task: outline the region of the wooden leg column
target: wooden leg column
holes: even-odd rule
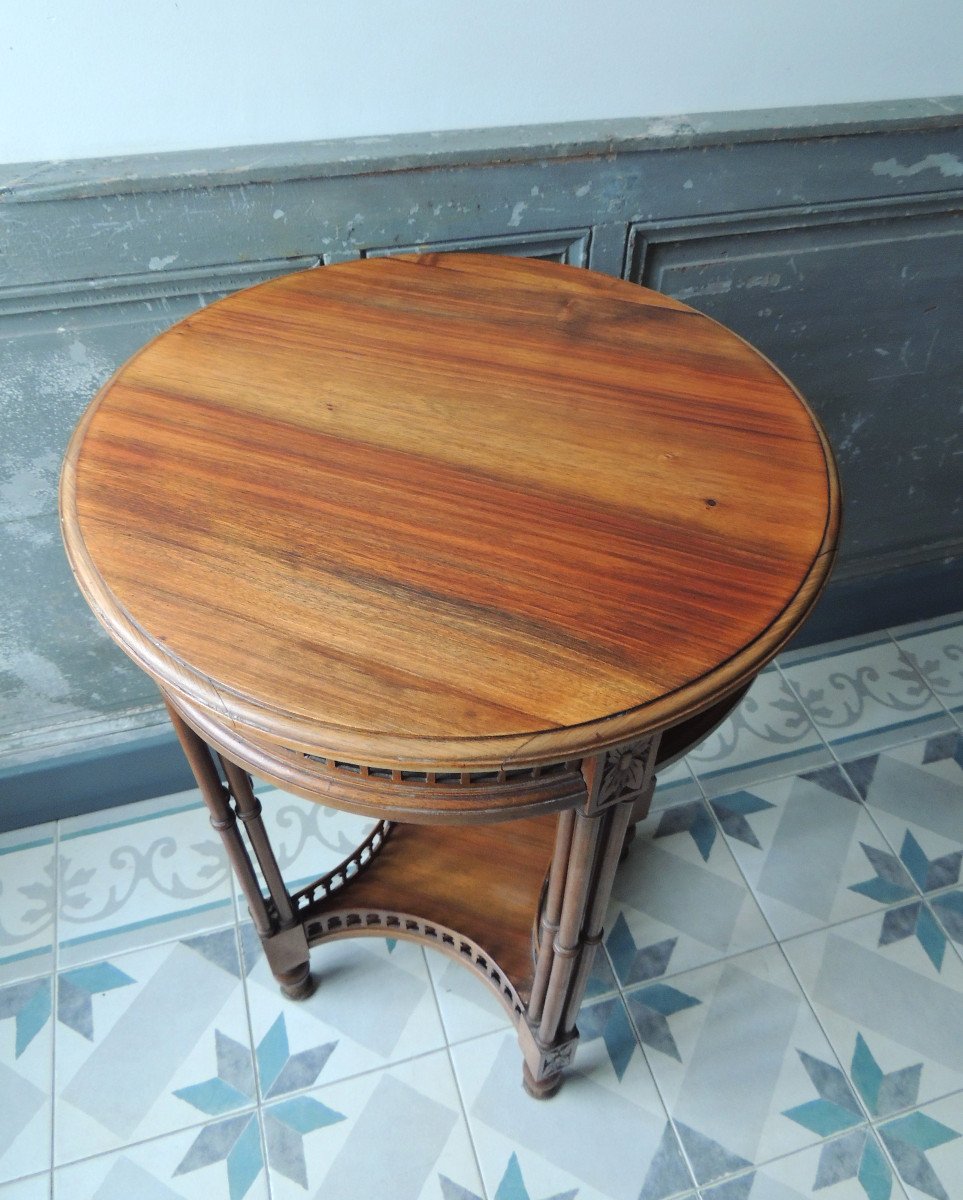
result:
[[[314,987],[309,968],[309,950],[304,927],[298,922],[260,815],[261,808],[245,771],[221,757],[229,783],[229,789],[222,784],[210,749],[200,736],[185,722],[168,702],[168,713],[208,809],[212,826],[220,834],[236,877],[247,901],[249,911],[273,973],[285,995],[293,999],[301,999],[310,995]],[[270,893],[270,904],[265,900],[238,824],[238,816],[243,821]]]
[[[315,985],[310,972],[309,951],[305,931],[299,920],[290,895],[285,885],[261,815],[262,807],[253,790],[250,777],[246,771],[219,755],[238,814],[244,825],[268,889],[271,901],[269,914],[275,922],[276,932],[267,938],[262,936],[262,945],[273,973],[285,995],[294,1000],[305,999],[313,993]]]
[[[531,999],[525,1024],[519,1029],[520,1043],[524,1056],[523,1085],[532,1097],[546,1098],[555,1094],[563,1081],[563,1069],[570,1063],[579,1037],[575,1022],[603,930],[603,922],[626,833],[637,805],[651,795],[657,736],[582,762],[587,794],[583,807],[560,815],[548,886],[540,918],[540,937]]]

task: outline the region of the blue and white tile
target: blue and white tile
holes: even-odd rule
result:
[[[51,823],[0,834],[0,985],[48,972],[53,968],[53,944],[55,935],[56,883],[55,824]]]
[[[844,762],[844,766],[872,816],[899,855],[921,892],[927,893],[957,885],[961,879],[963,856],[963,733],[950,732]]]
[[[890,631],[904,655],[949,710],[963,715],[963,613],[955,613],[936,619],[895,628]]]
[[[584,1006],[579,1018],[581,1037],[573,1063],[559,1093],[549,1101],[533,1101],[521,1087],[522,1065],[516,1039],[513,1032],[497,1033],[458,1044],[450,1049],[488,1196],[535,1199],[579,1196],[579,1200],[658,1200],[691,1192],[694,1185],[619,996]]]
[[[434,950],[426,949],[425,954],[448,1044],[512,1027],[509,1015],[490,989],[473,971],[457,960]],[[600,947],[596,954],[586,988],[585,1004],[591,1004],[595,999],[618,993],[618,984],[604,950]]]
[[[916,898],[914,882],[859,801],[838,765],[759,784],[710,801],[727,840],[768,921],[779,938],[790,937],[859,916],[889,904]]]
[[[59,1164],[97,1154],[255,1105],[256,1097],[254,1071],[235,929],[231,928],[60,971],[58,981],[55,1069],[55,1162]]]
[[[223,1200],[268,1200],[269,1194],[257,1112],[249,1111],[102,1155],[54,1170],[54,1200],[74,1200],[82,1196],[97,1200]]]
[[[51,1095],[53,1065],[52,998],[52,977],[43,976],[0,987],[0,1181],[50,1169]]]
[[[911,1200],[959,1200],[963,1195],[963,1093],[958,1093],[929,1104],[879,1126],[879,1134],[889,1153],[898,1174]]]
[[[947,938],[928,906],[919,899],[829,929],[787,941],[783,947],[824,1029],[872,1117],[881,1118],[963,1088],[963,961],[948,947]]]
[[[0,1185],[0,1200],[50,1200],[51,1190],[51,1177],[49,1171],[41,1174],[19,1179],[4,1185]]]
[[[815,1195],[825,1195],[828,1200],[907,1200],[879,1140],[868,1126],[858,1126],[839,1136],[766,1164],[759,1168],[702,1190],[702,1200],[812,1200]]]
[[[312,950],[312,968],[318,986],[312,997],[295,1003],[283,998],[250,926],[242,926],[242,940],[248,968],[247,989],[261,1095],[266,1100],[377,1069],[445,1047],[445,1037],[421,947],[408,941],[371,938],[336,940]]]
[[[383,1196],[398,1200],[481,1200],[483,1194],[472,1147],[447,1053],[440,1052],[274,1102],[262,1109],[273,1200],[293,1200],[307,1195],[345,1200],[365,1200]]]
[[[639,824],[637,836],[617,873],[606,921],[605,946],[620,983],[625,986],[676,973],[773,941],[773,936],[705,800],[696,800],[657,812]]]
[[[953,720],[916,670],[901,656],[899,648],[887,635],[842,640],[819,648],[792,652],[782,657],[779,665],[816,725],[838,756],[851,757],[954,728]]]
[[[74,965],[224,925],[235,920],[229,867],[218,835],[212,829],[198,792],[194,790],[61,821],[59,849],[59,965]]]
[[[688,754],[688,761],[708,796],[743,785],[821,766],[832,761],[832,755],[796,696],[775,667],[770,667],[759,675],[735,711],[707,738]]]
[[[626,992],[626,1001],[660,1090],[700,1185],[809,1146],[865,1123],[866,1118],[779,947],[771,946],[678,976],[669,983],[652,984]]]
[[[685,757],[678,760],[671,765],[658,771],[656,784],[651,807],[651,813],[687,801],[701,798],[702,790],[689,764],[689,758]]]
[[[929,902],[931,909],[945,932],[963,953],[963,888],[947,890],[931,898]]]
[[[450,1044],[512,1027],[511,1021],[505,1009],[487,985],[470,969],[438,951],[426,948],[425,955],[447,1041]]]
[[[312,802],[269,785],[255,782],[255,791],[262,803],[263,819],[283,877],[289,888],[296,889],[337,866],[362,843],[374,824],[371,819]]]

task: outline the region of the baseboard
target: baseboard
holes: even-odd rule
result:
[[[843,576],[831,580],[809,619],[790,644],[791,648],[799,648],[938,617],[963,609],[963,553],[953,556],[859,575]]]
[[[80,752],[20,765],[0,772],[0,832],[110,808],[136,801],[186,790],[195,786],[195,782],[171,727],[117,745],[91,746]]]

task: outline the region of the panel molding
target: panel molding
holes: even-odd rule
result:
[[[931,194],[891,197],[871,201],[859,200],[809,205],[789,205],[730,213],[713,213],[677,220],[633,221],[629,224],[625,277],[638,284],[661,290],[660,267],[663,271],[666,264],[657,264],[653,261],[660,248],[679,242],[703,242],[716,239],[745,237],[770,232],[794,232],[832,226],[857,226],[928,215],[953,216],[963,211],[963,189],[949,189],[936,200]]]
[[[588,228],[571,230],[562,229],[513,235],[467,238],[385,247],[373,247],[362,250],[360,256],[366,258],[384,257],[399,254],[451,252],[471,252],[544,259],[582,268],[588,265],[592,231]]]
[[[247,263],[228,263],[173,271],[160,269],[156,272],[30,285],[0,289],[0,317],[83,308],[136,303],[147,300],[167,300],[185,296],[203,296],[233,292],[265,281],[281,273],[319,266],[322,258],[316,255],[285,259],[270,259]]]

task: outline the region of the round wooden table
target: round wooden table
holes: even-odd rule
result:
[[[244,892],[275,976],[292,998],[310,993],[309,947],[338,937],[368,935],[412,938],[451,954],[491,986],[516,1022],[529,1092],[551,1095],[574,1051],[578,1012],[626,833],[647,808],[657,767],[687,750],[721,720],[809,612],[833,564],[839,520],[838,480],[823,432],[796,391],[771,364],[734,334],[675,300],[610,277],[539,261],[454,254],[371,259],[290,275],[230,296],[172,327],[125,364],[90,405],[68,449],[60,490],[64,540],[80,589],[110,634],[157,682]],[[374,817],[372,834],[339,868],[292,894],[281,879],[248,772],[310,799]],[[269,893],[262,894],[250,855],[255,855]]]

